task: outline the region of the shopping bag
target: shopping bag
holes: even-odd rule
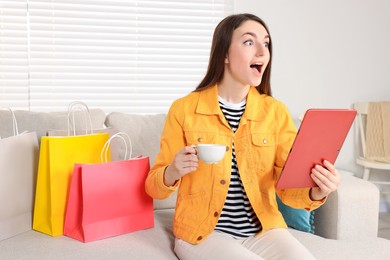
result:
[[[130,159],[131,154],[127,160],[125,155],[125,160],[108,162],[96,164],[76,164],[74,168],[67,205],[64,229],[65,235],[83,242],[88,242],[128,233],[134,231],[154,227],[153,200],[146,193],[144,187],[145,180],[150,166],[148,157],[138,157]],[[112,139],[119,136],[124,133],[119,133],[110,138],[110,140],[105,144],[109,144]]]
[[[37,134],[34,132],[19,134],[16,119],[12,110],[10,110],[12,115],[14,135],[10,137],[0,139],[0,204],[1,208],[0,213],[0,240],[2,240],[32,229],[32,213],[34,197],[34,193],[37,170],[38,162],[38,143]]]
[[[33,224],[33,229],[49,235],[56,236],[63,234],[63,227],[65,212],[66,202],[71,176],[75,163],[96,163],[100,162],[100,152],[105,143],[108,139],[108,133],[99,133],[90,135],[62,137],[42,137],[41,141],[39,158],[38,173],[35,202]]]
[[[81,101],[74,101],[68,104],[67,129],[50,129],[46,132],[48,136],[67,136],[84,135],[88,134],[97,133],[105,130],[106,128],[94,129],[91,115],[89,108],[87,104]]]
[[[41,140],[35,202],[33,222],[33,229],[49,235],[55,236],[62,235],[65,215],[66,201],[68,194],[71,177],[75,163],[96,163],[100,162],[100,153],[105,143],[109,138],[108,133],[96,133],[77,136],[43,136]]]
[[[111,127],[107,128],[106,127],[98,128],[93,128],[92,117],[89,108],[87,104],[81,101],[72,101],[68,106],[67,129],[51,129],[47,130],[47,136],[69,136],[84,135],[96,133],[108,133],[110,137],[117,133],[119,131]],[[111,160],[119,160],[119,151],[116,147],[110,146],[114,149],[111,149]]]

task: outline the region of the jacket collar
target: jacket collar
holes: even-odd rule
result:
[[[218,85],[213,86],[208,88],[200,92],[199,93],[199,97],[196,112],[197,113],[208,115],[218,115],[223,116],[222,112],[219,106],[218,99]],[[251,87],[249,91],[247,96],[247,100],[246,109],[242,117],[251,120],[258,121],[265,117],[265,113],[264,106],[266,102],[265,98],[266,96],[259,93],[255,87]]]
[[[196,112],[197,113],[209,115],[222,115],[222,113],[220,110],[218,100],[218,87],[219,86],[215,85],[199,92],[199,97]]]

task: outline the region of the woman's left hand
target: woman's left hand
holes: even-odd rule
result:
[[[316,165],[312,170],[311,177],[318,186],[311,188],[310,193],[310,198],[313,200],[321,200],[337,189],[339,185],[340,181],[340,175],[335,166],[328,161],[324,160],[324,167],[320,165]]]

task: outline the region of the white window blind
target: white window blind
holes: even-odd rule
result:
[[[13,0],[11,1],[0,1],[0,107],[12,107],[18,109],[23,109],[28,108],[29,104],[28,65],[28,43],[27,10],[27,4],[25,0]]]
[[[33,0],[23,1],[4,1],[9,6],[28,7],[27,19],[21,15],[21,21],[25,18],[25,23],[14,25],[12,12],[8,19],[10,31],[5,31],[7,38],[12,39],[14,29],[18,27],[24,41],[28,40],[28,44],[19,44],[17,52],[28,59],[12,60],[7,61],[7,55],[14,56],[6,49],[0,53],[10,65],[1,63],[1,72],[9,73],[10,79],[1,82],[2,101],[10,99],[12,104],[27,104],[29,109],[35,111],[64,110],[71,101],[78,100],[84,101],[91,107],[99,107],[107,112],[118,111],[133,113],[166,113],[173,100],[192,91],[206,72],[213,31],[217,23],[224,17],[232,12],[233,4],[231,0],[198,0],[194,1],[164,0]],[[11,42],[2,44],[11,51],[16,48]],[[13,82],[12,78],[14,73],[22,78]]]

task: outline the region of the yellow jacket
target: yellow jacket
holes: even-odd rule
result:
[[[261,94],[252,86],[247,97],[246,109],[241,119],[237,132],[233,133],[218,104],[218,89],[216,85],[200,92],[194,92],[174,102],[169,110],[161,139],[160,150],[146,180],[146,192],[155,199],[163,199],[169,197],[179,186],[174,222],[173,232],[176,237],[193,244],[199,243],[204,239],[214,230],[227,195],[230,179],[232,154],[228,152],[222,161],[217,164],[204,164],[200,159],[198,169],[184,176],[173,186],[169,187],[164,184],[164,170],[172,161],[176,153],[185,146],[202,143],[214,143],[223,144],[231,148],[233,140],[235,149],[237,163],[242,182],[250,202],[262,225],[262,232],[274,228],[285,228],[286,224],[278,208],[275,196],[275,184],[279,176],[293,141],[296,135],[296,128],[286,107],[280,102],[271,97]],[[288,189],[278,191],[279,196],[283,202],[293,207],[312,210],[320,206],[324,201],[312,201],[309,196],[309,189]]]

